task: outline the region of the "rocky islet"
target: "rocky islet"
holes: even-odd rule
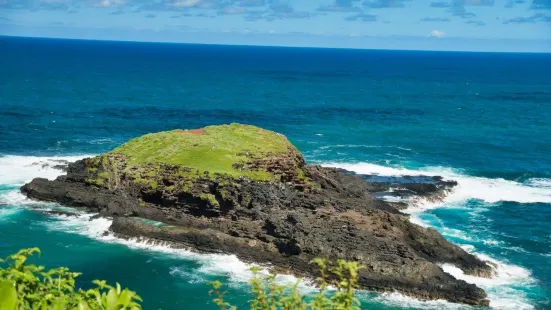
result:
[[[489,305],[484,290],[446,274],[438,264],[453,264],[469,275],[491,277],[492,267],[446,240],[432,228],[426,229],[412,223],[399,209],[405,207],[404,203],[389,203],[377,197],[391,189],[394,196],[411,198],[440,199],[457,184],[437,177],[407,177],[398,178],[362,177],[343,170],[306,164],[300,152],[282,135],[253,126],[233,124],[206,127],[198,130],[174,130],[139,137],[106,154],[68,164],[66,173],[55,180],[35,179],[22,187],[22,192],[31,198],[81,208],[114,218],[111,230],[122,238],[146,237],[205,252],[233,253],[245,260],[270,264],[299,274],[316,275],[316,269],[308,262],[317,257],[360,261],[366,268],[360,272],[360,284],[362,288],[380,291],[397,291],[422,299],[444,299],[454,302],[476,305]],[[153,225],[140,219],[154,220],[165,225]]]

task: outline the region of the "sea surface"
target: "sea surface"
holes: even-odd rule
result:
[[[486,289],[494,309],[551,309],[551,54],[519,54],[385,51],[105,42],[0,37],[0,257],[24,247],[41,247],[43,254],[39,262],[51,267],[66,266],[83,273],[78,284],[87,285],[94,279],[104,279],[130,287],[143,297],[145,309],[216,309],[208,295],[208,282],[218,278],[229,285],[230,301],[245,309],[250,266],[231,255],[207,255],[134,241],[123,241],[104,234],[111,222],[107,219],[93,219],[87,214],[71,218],[44,214],[41,210],[62,208],[58,205],[26,201],[17,188],[34,177],[55,178],[60,172],[42,165],[60,159],[73,160],[111,150],[129,139],[147,133],[178,128],[199,128],[207,125],[236,122],[252,124],[283,133],[302,151],[308,162],[345,168],[359,173],[386,175],[440,175],[459,182],[457,190],[442,203],[422,203],[407,210],[414,222],[437,229],[444,237],[470,252],[497,263],[497,275],[493,280],[466,276],[453,266],[445,265],[443,270]],[[394,293],[384,294],[361,292],[362,305],[368,309],[472,309],[442,301],[423,302]],[[281,281],[295,281],[290,275]]]

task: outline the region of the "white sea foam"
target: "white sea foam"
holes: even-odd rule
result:
[[[390,202],[402,202],[405,200],[401,198],[402,197],[388,195],[384,195],[378,198]]]
[[[464,274],[462,270],[455,266],[450,264],[443,264],[442,267],[445,272],[450,274],[456,278],[476,285],[484,289],[487,293],[490,300],[490,307],[496,309],[511,310],[515,310],[519,309],[524,310],[534,309],[534,306],[529,303],[525,292],[516,287],[526,288],[535,285],[535,281],[531,274],[527,269],[495,259],[483,253],[478,253],[473,245],[460,245],[463,249],[485,261],[490,262],[493,267],[495,275],[491,278],[478,277]]]
[[[50,179],[54,179],[62,173],[60,170],[52,168],[52,166],[59,165],[60,161],[74,161],[86,157],[90,157],[85,155],[79,156],[53,157],[18,156],[12,155],[5,156],[0,156],[0,184],[5,184],[20,185],[33,179],[33,178],[40,177]]]
[[[473,198],[489,202],[495,202],[504,200],[524,202],[551,202],[551,181],[547,179],[533,179],[525,184],[501,179],[492,179],[466,176],[452,169],[436,167],[413,170],[366,164],[326,164],[365,174],[373,174],[393,176],[400,175],[440,175],[448,179],[456,180],[459,184],[454,193],[446,199],[445,204],[455,203]],[[253,265],[240,261],[235,255],[209,254],[200,254],[183,249],[173,248],[166,244],[138,238],[122,240],[107,232],[111,223],[110,219],[100,218],[91,220],[91,214],[80,213],[77,217],[57,216],[58,221],[44,223],[49,229],[81,234],[103,242],[123,244],[131,248],[162,253],[168,255],[198,262],[200,266],[197,271],[197,277],[193,277],[191,281],[204,281],[202,275],[222,275],[229,276],[235,284],[250,280],[251,274],[249,268]],[[527,302],[523,292],[512,287],[516,285],[532,285],[533,281],[529,272],[522,268],[497,261],[480,253],[473,253],[483,259],[493,261],[496,265],[497,277],[490,279],[481,278],[464,275],[460,269],[450,265],[443,265],[444,270],[458,278],[478,285],[488,291],[491,301],[491,306],[497,309],[534,309]],[[73,161],[87,156],[54,157],[2,156],[0,160],[0,184],[19,185],[36,177],[44,177],[52,180],[63,172],[50,167],[59,163],[55,160]],[[378,294],[375,300],[391,305],[429,309],[466,309],[466,306],[453,304],[445,301],[421,301],[396,293]],[[12,205],[23,205],[32,203],[16,190],[8,190],[0,193],[0,203]],[[411,220],[425,226],[429,226],[417,215],[427,209],[442,207],[444,203],[419,202],[416,209],[407,209],[413,214]],[[472,237],[459,230],[449,229],[443,233],[464,240],[468,243]],[[281,276],[280,281],[293,284],[297,279],[292,276]],[[185,276],[187,272],[176,267],[171,270],[171,274]],[[13,211],[13,208],[0,209],[0,217]],[[475,246],[467,244],[462,247],[471,252],[475,251]],[[306,291],[312,287],[305,283],[300,287]],[[500,246],[488,240],[487,243],[493,246]],[[43,204],[44,208],[49,208],[52,204]],[[49,166],[42,166],[45,162]]]
[[[417,170],[389,167],[366,163],[355,164],[337,163],[328,163],[323,166],[329,166],[341,168],[363,174],[370,174],[387,176],[422,175],[439,175],[449,180],[454,180],[458,182],[458,186],[442,201],[438,202],[422,200],[415,200],[410,208],[404,210],[410,215],[410,221],[425,227],[431,226],[420,217],[427,210],[444,207],[450,208],[462,208],[463,203],[471,199],[478,199],[490,204],[502,201],[516,201],[522,203],[533,203],[538,202],[551,203],[551,179],[531,179],[524,183],[500,179],[494,179],[468,176],[454,169],[439,167],[428,167]],[[465,275],[462,270],[452,265],[446,264],[442,266],[444,271],[458,278],[477,285],[482,288],[488,293],[491,307],[497,309],[518,309],[523,310],[534,309],[534,306],[529,303],[525,292],[515,287],[526,287],[534,285],[535,281],[528,270],[521,267],[502,262],[482,253],[477,253],[474,245],[466,244],[461,247],[483,260],[492,262],[495,266],[495,276],[491,278],[484,278]],[[438,301],[426,303],[395,293],[390,294],[383,294],[379,298],[384,299],[385,303],[403,306],[428,309],[454,309],[455,305],[448,304],[444,301]],[[449,228],[441,225],[441,231],[443,235],[461,239],[465,242],[481,242],[489,246],[503,246],[501,242],[493,240],[480,240],[477,235],[472,235],[460,230]],[[457,306],[460,310],[462,306]]]
[[[413,152],[417,153],[411,149],[399,146],[389,145],[391,146],[383,145],[374,145],[354,144],[337,144],[333,145],[327,145],[319,147],[318,149],[324,150],[331,149],[354,148],[352,149],[365,148],[375,148],[394,149],[398,149],[404,151]]]
[[[527,183],[530,185],[535,187],[546,188],[551,188],[551,179],[541,178],[532,178],[527,181]]]
[[[514,201],[522,203],[534,203],[538,202],[547,203],[551,203],[551,185],[551,180],[547,179],[533,179],[527,183],[523,183],[497,178],[495,179],[469,176],[461,173],[454,169],[442,167],[427,167],[415,170],[382,166],[368,163],[348,164],[350,163],[327,163],[323,166],[328,166],[341,168],[363,174],[371,174],[389,176],[418,175],[438,175],[442,176],[446,179],[458,181],[458,185],[455,189],[453,193],[446,198],[446,202],[461,201],[468,199],[478,199],[490,203],[501,201]]]
[[[203,264],[199,270],[216,274],[234,275],[238,278],[249,270],[251,266],[239,260],[233,255],[211,254],[200,254],[180,248],[173,248],[167,243],[159,242],[144,238],[139,238],[121,239],[114,236],[109,230],[112,220],[107,218],[101,218],[91,219],[93,215],[86,213],[82,213],[77,216],[72,216],[54,215],[59,221],[49,222],[45,222],[47,229],[52,230],[79,234],[101,241],[108,243],[115,243],[122,244],[130,248],[138,249],[163,253],[170,256],[199,261]]]
[[[105,144],[114,143],[115,141],[113,139],[109,138],[102,138],[98,139],[90,140],[85,140],[85,142],[92,144]]]
[[[503,245],[504,243],[503,241],[489,240],[484,240],[483,243],[488,246],[495,247],[499,247]]]
[[[491,278],[478,277],[467,275],[460,269],[453,265],[447,264],[442,265],[443,270],[458,279],[475,284],[485,290],[488,294],[491,308],[507,310],[527,310],[534,309],[534,306],[529,303],[525,292],[515,287],[521,287],[526,288],[535,284],[535,280],[527,269],[495,259],[483,253],[477,252],[476,247],[471,244],[461,244],[460,247],[484,261],[491,262],[494,267],[495,275]],[[496,247],[505,248],[502,242],[490,239],[488,240],[483,240],[476,234],[470,235],[463,231],[445,227],[441,227],[440,231],[445,236],[461,239],[465,242],[481,242],[486,245]],[[411,216],[411,221],[424,227],[431,226],[427,222],[422,220],[419,212],[413,212]],[[438,307],[426,306],[430,309],[438,309]],[[523,249],[506,248],[519,251]],[[448,309],[448,306],[440,308]]]
[[[365,145],[347,144],[338,144],[336,145],[328,145],[319,147],[319,149],[324,149],[343,148],[382,148],[385,146],[373,145]]]
[[[93,215],[86,213],[81,213],[77,216],[53,215],[58,221],[45,223],[47,229],[52,230],[80,234],[104,242],[122,244],[130,248],[153,252],[162,253],[171,257],[194,261],[200,264],[200,267],[194,271],[195,276],[188,278],[189,270],[183,270],[175,266],[171,270],[171,275],[179,275],[193,282],[205,282],[207,277],[215,275],[222,276],[227,276],[232,280],[233,284],[245,283],[249,281],[252,277],[251,267],[259,265],[244,262],[238,259],[236,255],[220,254],[208,254],[195,252],[185,249],[172,247],[169,243],[157,241],[145,238],[137,238],[123,239],[115,237],[109,230],[112,220],[105,218],[101,218],[91,219]],[[279,275],[277,281],[282,284],[294,284],[298,279],[291,275]],[[308,292],[314,288],[309,285],[308,281],[303,281],[300,286],[301,290]],[[264,266],[265,268],[259,273],[267,275],[269,266]]]
[[[17,214],[20,210],[20,209],[13,207],[0,207],[0,222],[8,221],[12,215]]]
[[[527,270],[521,267],[502,262],[480,253],[473,253],[483,260],[488,261],[495,265],[495,269],[494,270],[496,274],[494,277],[490,278],[477,277],[464,274],[462,270],[452,265],[446,264],[442,265],[443,270],[448,273],[459,279],[461,279],[467,282],[487,287],[494,287],[513,284],[520,284],[529,285],[534,283],[534,279],[531,277],[531,273]]]
[[[500,309],[523,310],[534,309],[534,306],[530,304],[526,301],[526,293],[523,291],[514,287],[519,285],[526,287],[533,285],[535,281],[528,270],[517,266],[504,263],[482,254],[475,254],[479,257],[496,265],[495,270],[496,276],[489,278],[476,277],[464,274],[462,270],[452,265],[446,264],[442,265],[443,270],[456,278],[476,285],[484,289],[488,294],[490,301],[491,308]]]
[[[188,283],[204,283],[208,281],[202,276],[193,270],[180,268],[181,267],[171,267],[170,270],[170,274],[173,276],[183,279]]]
[[[12,190],[4,192],[0,196],[0,204],[11,205],[20,205],[28,203],[31,200],[29,200],[17,190]]]
[[[6,155],[8,156],[0,156],[0,185],[8,186],[9,188],[1,191],[0,198],[0,204],[12,206],[18,206],[34,204],[37,203],[27,198],[19,192],[19,186],[31,180],[36,177],[41,177],[49,179],[53,179],[64,173],[52,167],[61,163],[60,161],[74,161],[88,156],[43,157]],[[49,204],[41,203],[44,206]]]
[[[465,232],[457,229],[447,228],[448,227],[443,227],[441,233],[443,234],[442,235],[456,238],[461,239],[467,241],[474,241],[474,237],[472,236],[471,236]]]
[[[452,303],[445,300],[437,300],[425,301],[413,298],[402,294],[397,292],[393,292],[389,293],[382,293],[372,299],[373,301],[380,302],[390,306],[403,308],[408,309],[412,308],[415,309],[438,310],[446,309],[447,310],[470,310],[474,309],[471,306],[459,304]]]
[[[162,253],[168,255],[199,262],[202,266],[197,270],[200,274],[213,275],[227,275],[235,282],[247,282],[252,276],[250,269],[253,265],[241,261],[234,255],[210,254],[201,254],[183,249],[176,249],[165,243],[152,241],[148,239],[133,238],[128,240],[117,238],[108,231],[112,221],[105,218],[90,219],[93,215],[71,209],[78,216],[51,215],[59,221],[43,223],[48,229],[80,234],[103,242],[123,244],[131,248]],[[20,193],[17,187],[22,184],[31,180],[36,177],[41,177],[53,180],[64,172],[51,167],[58,164],[60,160],[73,161],[93,155],[55,157],[15,156],[9,155],[0,157],[0,184],[14,186],[14,189],[4,190],[0,194],[0,203],[15,206],[27,206],[32,204],[35,209],[38,205],[40,210],[61,209],[58,204],[32,201]],[[19,211],[21,209],[11,208],[0,208],[0,218],[4,218]],[[297,279],[290,275],[280,275],[277,280],[282,283],[295,283]],[[305,281],[300,287],[307,291],[309,287]],[[266,268],[262,273],[267,273]],[[178,273],[175,269],[174,274]]]

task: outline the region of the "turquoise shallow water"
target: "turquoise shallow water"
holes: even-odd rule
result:
[[[245,305],[247,298],[244,282],[248,279],[247,265],[228,255],[200,255],[137,242],[124,242],[103,234],[110,221],[102,219],[90,221],[86,214],[78,218],[50,217],[33,209],[60,207],[25,200],[18,192],[18,186],[36,176],[55,177],[58,172],[33,164],[67,156],[73,159],[106,151],[131,138],[149,132],[178,128],[197,128],[210,124],[235,122],[250,123],[284,133],[302,151],[309,162],[342,167],[361,173],[388,175],[413,174],[438,174],[460,182],[456,191],[441,204],[423,204],[409,210],[417,224],[434,226],[449,240],[482,257],[496,261],[498,276],[492,280],[464,277],[452,266],[443,266],[446,271],[486,288],[495,309],[551,309],[551,112],[551,55],[373,51],[209,46],[0,38],[0,111],[0,256],[22,247],[40,246],[45,254],[40,260],[50,266],[65,265],[84,272],[80,282],[85,284],[98,277],[130,286],[144,296],[146,309],[216,309],[209,301],[207,282],[217,278],[228,281],[235,303]],[[361,298],[368,309],[447,309],[468,308],[441,302],[420,302],[395,294],[364,293]]]

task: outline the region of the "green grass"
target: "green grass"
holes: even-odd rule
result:
[[[263,180],[268,181],[275,180],[273,175],[266,171],[234,168],[234,164],[244,164],[253,160],[270,156],[284,155],[293,152],[299,153],[284,135],[249,125],[231,124],[229,125],[209,126],[201,129],[202,135],[196,134],[197,131],[175,130],[150,134],[134,139],[113,150],[110,154],[121,154],[125,156],[129,164],[135,166],[158,163],[183,166],[195,169],[202,174],[206,171],[211,175],[216,173],[229,175],[235,177],[245,176],[255,180]]]
[[[210,205],[216,208],[219,208],[220,206],[220,205],[215,196],[211,194],[200,194],[200,199],[201,199],[208,202]]]
[[[88,178],[87,180],[86,178],[86,182],[91,183],[89,184],[94,184],[98,186],[103,186],[105,183],[103,179],[94,179]]]

